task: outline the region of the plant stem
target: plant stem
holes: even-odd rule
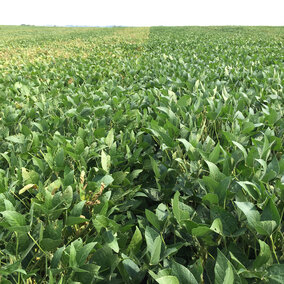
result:
[[[272,250],[275,258],[278,264],[279,264],[279,262],[275,249],[275,247],[272,235],[270,235],[270,238],[272,246]]]
[[[28,235],[38,247],[46,256],[47,254],[46,253],[41,247],[38,243],[33,237],[30,233],[29,231],[28,234]]]

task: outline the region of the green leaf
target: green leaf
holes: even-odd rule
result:
[[[54,284],[55,283],[52,272],[50,269],[49,274],[49,283],[47,284]]]
[[[164,252],[162,257],[163,259],[169,256],[176,254],[184,245],[184,243],[176,243],[172,245],[167,245],[167,249]]]
[[[226,210],[222,207],[214,205],[210,205],[210,216],[212,220],[215,220],[220,219],[220,220],[222,224],[222,228],[219,221],[217,221],[216,225],[215,223],[217,231],[223,232],[224,235],[229,236],[233,235],[237,230],[238,230],[239,226],[237,219],[230,211]]]
[[[135,255],[139,252],[142,242],[142,235],[138,227],[136,225],[136,228],[129,245],[127,250]]]
[[[201,258],[200,258],[196,261],[190,266],[190,270],[192,274],[193,274],[195,278],[198,283],[201,283],[202,280],[200,279],[203,279],[203,274],[204,270],[203,265]]]
[[[225,276],[223,284],[234,284],[234,273],[232,267],[232,266],[228,260],[227,266],[226,273],[225,271]]]
[[[43,250],[48,251],[52,251],[59,247],[62,243],[62,240],[60,239],[44,238],[40,241],[40,246],[41,246]]]
[[[102,167],[105,172],[109,173],[110,168],[111,164],[111,160],[109,155],[107,155],[102,149],[101,154],[101,163]]]
[[[26,224],[25,216],[15,211],[7,211],[9,210],[1,212],[1,213],[11,227],[18,227],[25,226]]]
[[[174,196],[174,198],[172,202],[173,212],[174,215],[178,222],[180,222],[181,219],[179,205],[179,199],[180,193],[177,191]]]
[[[112,249],[111,249],[107,246],[103,246],[102,248],[95,251],[92,258],[93,261],[102,268],[105,269],[109,269],[115,263],[116,259],[115,255],[113,253]]]
[[[221,151],[219,143],[218,143],[214,149],[210,154],[209,157],[209,161],[213,163],[217,163],[217,162],[219,158],[220,152]]]
[[[208,203],[212,205],[214,204],[218,204],[219,203],[219,199],[217,195],[218,194],[212,193],[208,193],[202,197],[202,201],[206,204]]]
[[[215,274],[215,282],[216,284],[221,283],[225,283],[224,280],[228,281],[227,283],[241,284],[243,283],[241,278],[240,277],[232,264],[226,257],[218,248],[217,251],[217,257],[215,266],[214,270]],[[232,273],[233,271],[233,275],[232,277]],[[232,280],[233,278],[233,282],[231,282]]]
[[[64,149],[62,148],[58,150],[56,154],[54,159],[55,163],[55,165],[58,169],[62,170],[64,167],[64,156],[65,158]]]
[[[189,210],[182,210],[183,203],[179,202],[179,199],[180,193],[177,191],[174,196],[174,200],[173,198],[172,201],[173,213],[177,221],[180,222],[183,220],[185,220],[189,219],[190,213],[189,215]],[[187,208],[190,209],[190,208],[191,207]]]
[[[162,203],[160,203],[156,209],[156,216],[157,216],[159,221],[165,221],[168,215],[169,215],[168,210],[166,205]]]
[[[262,159],[255,159],[263,168],[263,173],[261,177],[260,176],[261,181],[262,179],[266,173],[267,169],[267,163]]]
[[[141,173],[144,171],[141,169],[136,169],[138,170],[133,170],[135,171],[131,172],[130,176],[131,180],[133,180],[137,178],[138,178],[138,177],[140,174]]]
[[[264,208],[261,216],[261,220],[268,221],[270,221],[271,220],[276,222],[277,226],[279,226],[281,220],[280,215],[276,206],[272,199],[270,198],[267,204]]]
[[[190,271],[189,269],[182,265],[176,262],[173,262],[171,266],[172,270],[172,274],[178,278],[180,284],[198,284],[198,283],[194,276]]]
[[[147,209],[146,208],[145,213],[146,217],[149,222],[159,231],[161,230],[161,224],[157,216],[151,211]]]
[[[81,266],[86,262],[86,261],[89,255],[93,249],[94,247],[97,243],[95,242],[91,242],[85,245],[77,252],[76,257],[76,261],[80,267]]]
[[[284,264],[275,264],[271,266],[267,268],[267,269],[269,276],[269,283],[272,284],[283,284],[284,282]]]
[[[103,183],[105,187],[105,188],[111,184],[112,184],[112,183],[114,180],[112,176],[110,175],[105,175],[103,178],[98,181],[99,184]]]
[[[269,263],[273,262],[272,256],[270,248],[264,241],[258,240],[260,246],[260,250],[259,254],[253,263],[253,268],[256,269],[256,268],[260,268],[264,265],[269,265]]]
[[[192,144],[185,139],[181,138],[176,140],[181,141],[179,142],[183,143],[183,144],[185,148],[187,153],[189,150],[192,152],[196,151],[195,150],[195,149]]]
[[[244,158],[245,159],[246,159],[248,155],[246,149],[243,147],[245,146],[243,146],[239,143],[235,141],[232,141],[232,143],[240,149],[243,154]]]
[[[190,104],[192,97],[189,95],[185,95],[181,97],[180,97],[177,103],[179,107],[184,107]]]
[[[220,284],[227,283],[225,284],[241,283],[239,277],[234,272],[232,268],[232,266],[230,262],[225,256],[218,248],[217,251],[217,257],[215,266],[214,270],[215,276],[215,284]],[[235,277],[236,275],[237,277],[237,278]],[[235,279],[235,283],[234,281]]]
[[[210,228],[213,231],[221,235],[223,235],[223,226],[221,221],[220,218],[218,218],[214,220]]]
[[[164,113],[168,116],[170,122],[175,125],[178,123],[178,119],[175,114],[171,109],[164,107],[158,106],[160,107],[157,107],[158,110]]]
[[[271,236],[274,231],[277,227],[277,226],[276,222],[272,220],[273,221],[261,221],[256,223],[254,227],[257,232],[262,235]]]
[[[117,232],[119,228],[118,224],[115,221],[108,218],[102,215],[96,215],[96,216],[92,218],[92,219],[94,226],[98,232],[99,233],[102,228],[112,229],[115,232]]]
[[[253,131],[255,127],[254,123],[250,122],[245,122],[243,123],[243,127],[242,131],[244,134],[248,134]]]
[[[53,165],[54,161],[52,155],[50,153],[46,153],[44,156],[44,159],[50,168],[51,169],[53,169]]]
[[[276,123],[279,118],[281,117],[281,113],[278,113],[275,109],[271,108],[269,110],[269,115],[266,116],[266,118],[269,124],[273,124],[272,125]]]
[[[109,230],[108,229],[105,233],[104,231],[103,238],[108,246],[115,252],[118,253],[119,251],[119,246],[117,241],[116,234],[113,234],[113,232]]]
[[[214,179],[216,181],[220,181],[225,178],[225,175],[221,173],[217,166],[213,163],[209,161],[205,161],[207,164],[209,168],[210,173],[210,177]]]
[[[235,202],[239,209],[243,212],[247,219],[250,226],[255,227],[256,224],[259,220],[260,222],[260,213],[258,212],[253,204],[249,202],[239,202],[235,201]]]
[[[94,132],[94,136],[98,139],[104,137],[105,135],[105,128],[97,128]]]
[[[156,178],[160,179],[159,178],[161,177],[158,165],[156,161],[150,156],[150,159],[153,171],[154,171]]]
[[[62,198],[66,206],[66,208],[69,208],[71,206],[73,199],[73,190],[71,186],[68,186],[64,191],[62,195]]]
[[[154,129],[149,129],[153,134],[155,136],[160,139],[160,144],[164,144],[163,143],[168,147],[171,148],[175,147],[176,143],[175,142],[168,134],[163,127],[159,126],[157,122],[153,120],[151,123],[151,125],[153,128]]]
[[[65,246],[62,247],[57,249],[53,256],[51,263],[51,267],[52,269],[57,268],[60,262],[60,260],[62,256],[64,249],[65,251]]]
[[[0,193],[3,193],[7,191],[8,189],[8,178],[1,174],[1,171],[0,173]]]
[[[26,168],[22,168],[22,172],[23,182],[25,185],[30,184],[38,184],[39,180],[39,174],[36,172],[32,170],[28,171]]]
[[[114,183],[117,184],[117,185],[122,183],[125,179],[127,175],[128,174],[122,171],[119,171],[114,173],[113,172],[112,176],[114,180]]]
[[[212,231],[209,227],[208,227],[204,225],[203,226],[199,226],[195,228],[192,228],[192,235],[196,236],[197,237],[202,237],[207,235],[213,232]]]
[[[221,180],[218,185],[214,190],[214,191],[217,195],[219,199],[219,204],[222,205],[224,204],[228,191],[229,187],[231,183],[231,177],[226,177],[222,179]]]
[[[74,182],[74,172],[72,169],[68,174],[64,175],[64,179],[63,182],[64,186],[68,186],[73,184]]]
[[[106,143],[109,148],[111,148],[112,145],[114,141],[114,129],[111,129],[108,134],[105,140]]]
[[[71,226],[76,224],[80,224],[83,223],[88,222],[88,219],[79,217],[69,216],[68,216],[66,220],[66,226]]]
[[[75,150],[76,154],[81,155],[83,152],[85,147],[83,139],[81,137],[77,137],[75,146]]]
[[[261,217],[259,212],[258,212],[253,204],[248,202],[234,202],[237,204],[238,208],[242,210],[242,211],[246,217],[249,225],[250,226],[256,230],[259,234],[264,235],[270,236],[273,232],[276,229],[277,225],[276,221],[273,220],[269,221],[261,221]]]
[[[141,283],[142,278],[143,280],[144,273],[142,270],[141,272],[138,266],[135,262],[128,258],[127,258],[123,260],[122,263],[125,269],[128,274],[129,278],[133,281],[133,284],[135,280],[136,281],[139,283]]]
[[[153,244],[153,245],[151,253],[150,264],[151,265],[157,265],[159,263],[161,251],[161,247],[162,243],[160,235],[159,237],[158,235]]]
[[[255,200],[257,200],[260,195],[259,189],[257,187],[254,183],[247,181],[238,181],[237,183],[243,188],[246,193]]]
[[[178,279],[174,276],[162,276],[164,277],[157,278],[156,281],[160,284],[178,284],[180,283]]]
[[[32,160],[33,160],[33,164],[37,166],[43,173],[45,169],[45,164],[44,166],[43,160],[40,159],[36,157],[33,157]]]
[[[73,268],[77,267],[76,254],[76,249],[74,245],[74,242],[72,242],[70,246],[69,262],[69,266]]]
[[[147,247],[147,252],[148,252],[152,253],[154,246],[154,242],[159,235],[155,230],[148,226],[147,225],[145,232],[145,236]]]
[[[5,138],[7,140],[11,142],[22,144],[26,143],[25,142],[25,136],[22,134],[16,134],[18,135],[9,136]]]

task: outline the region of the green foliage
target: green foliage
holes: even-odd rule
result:
[[[92,28],[1,27],[0,46],[0,283],[255,283],[284,283],[283,219],[284,207],[284,146],[283,87],[284,79],[283,56],[283,27],[208,27]]]

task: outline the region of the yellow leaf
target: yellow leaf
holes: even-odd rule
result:
[[[22,194],[26,191],[32,188],[35,189],[37,189],[38,188],[36,184],[28,184],[22,188],[19,192],[19,194]]]

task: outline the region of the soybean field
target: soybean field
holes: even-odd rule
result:
[[[148,27],[78,28],[19,26],[0,26],[0,282],[4,284],[31,283],[124,283],[195,284],[202,283],[229,284],[263,283],[284,284],[284,91],[284,27]]]

